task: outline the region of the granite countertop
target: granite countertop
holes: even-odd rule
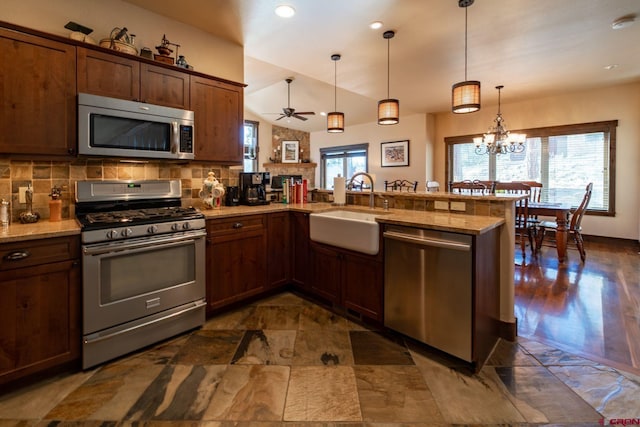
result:
[[[78,235],[80,234],[80,224],[74,219],[67,219],[56,222],[50,222],[45,219],[35,223],[29,224],[24,224],[17,222],[0,228],[0,243],[7,243],[17,241],[21,241],[45,238]]]
[[[399,209],[391,209],[387,212],[377,207],[373,212],[380,215],[377,219],[378,223],[401,225],[424,228],[431,228],[444,231],[462,232],[468,234],[481,234],[504,224],[504,219],[496,217],[468,215],[445,212],[421,211],[415,211]],[[5,243],[43,238],[77,235],[80,235],[80,224],[74,219],[67,219],[59,222],[51,222],[44,220],[31,224],[13,223],[0,229],[0,243]],[[363,211],[370,211],[369,207],[352,205],[344,206],[337,206],[330,203],[315,203],[291,204],[272,203],[268,205],[256,206],[241,206],[223,207],[219,209],[201,210],[207,219],[225,218],[248,215],[269,213],[289,210],[309,213],[340,209]]]

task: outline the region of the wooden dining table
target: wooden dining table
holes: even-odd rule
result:
[[[557,226],[556,233],[556,242],[557,254],[559,262],[563,263],[566,258],[568,231],[567,225],[572,208],[571,204],[565,203],[539,202],[534,203],[530,202],[528,205],[528,212],[530,216],[550,216],[555,218]]]

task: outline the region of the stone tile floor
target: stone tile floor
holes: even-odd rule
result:
[[[87,371],[62,375],[0,395],[0,426],[49,425],[53,426],[108,425],[140,426],[187,425],[223,426],[230,425],[371,426],[518,425],[563,425],[588,426],[614,422],[619,419],[638,420],[640,416],[640,377],[581,358],[531,340],[519,339],[517,343],[501,342],[480,372],[474,373],[462,364],[421,345],[400,340],[391,340],[290,293],[283,293],[210,319],[203,328]]]

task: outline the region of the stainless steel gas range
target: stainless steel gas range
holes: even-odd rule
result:
[[[76,215],[81,227],[83,279],[83,348],[82,365],[85,369],[202,325],[205,320],[205,219],[203,214],[194,208],[180,207],[181,185],[179,180],[156,180],[152,181],[79,181],[76,185]]]

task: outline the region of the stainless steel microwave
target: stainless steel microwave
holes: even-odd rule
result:
[[[78,96],[78,154],[85,155],[107,156],[111,157],[189,160],[194,159],[194,111],[185,110],[138,102],[81,93]]]

